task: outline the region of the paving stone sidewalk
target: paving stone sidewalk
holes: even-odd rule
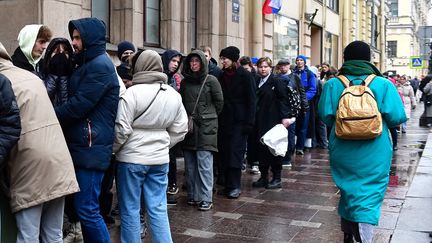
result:
[[[252,182],[258,179],[258,175],[252,175],[247,172],[243,173],[242,182],[242,193],[239,199],[232,201],[214,193],[214,208],[206,212],[198,211],[196,207],[186,205],[186,192],[181,190],[177,195],[178,201],[177,206],[169,206],[169,215],[172,234],[174,242],[286,242],[343,242],[343,235],[340,230],[340,219],[337,214],[337,206],[339,198],[338,190],[333,184],[330,172],[327,149],[312,149],[303,156],[296,156],[292,168],[283,170],[283,188],[276,190],[256,189],[251,186]],[[421,111],[416,110],[408,124],[408,133],[399,134],[399,148],[394,155],[391,171],[391,181],[384,200],[380,222],[373,242],[388,242],[392,237],[392,242],[429,242],[425,231],[432,231],[432,190],[428,190],[432,184],[432,151],[423,153],[429,158],[421,160],[417,171],[417,166],[425,144],[428,139],[429,129],[418,127],[418,121]],[[110,226],[110,230],[113,242],[118,242],[119,229],[118,224]],[[183,179],[183,162],[180,158],[178,169],[178,179],[181,186]],[[149,234],[142,242],[151,242]],[[432,147],[430,142],[426,148]]]

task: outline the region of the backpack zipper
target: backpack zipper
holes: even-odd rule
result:
[[[372,119],[378,116],[376,115],[372,115],[374,116],[366,117],[361,117],[355,118],[357,117],[351,118],[340,118],[343,120],[363,120]]]

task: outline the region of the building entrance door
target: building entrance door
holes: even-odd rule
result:
[[[322,60],[322,36],[323,36],[321,27],[315,25],[311,25],[311,60],[309,64],[308,62],[308,66],[310,66],[314,65],[321,64]]]

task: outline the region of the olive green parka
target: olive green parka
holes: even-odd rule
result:
[[[180,92],[184,106],[189,117],[191,115],[202,84],[205,80],[205,83],[196,108],[194,115],[193,114],[195,124],[193,133],[187,135],[182,147],[185,149],[192,150],[204,150],[217,152],[218,114],[222,111],[223,105],[223,96],[221,87],[217,79],[213,76],[208,74],[208,63],[203,52],[196,50],[190,53],[185,59],[182,70],[182,74],[184,78],[181,83]],[[201,61],[201,68],[199,72],[192,72],[190,64],[190,60],[193,56],[197,56]]]

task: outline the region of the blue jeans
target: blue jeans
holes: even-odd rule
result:
[[[199,202],[203,201],[208,202],[212,202],[213,184],[213,155],[211,151],[206,151],[184,150],[185,168],[186,179],[188,195],[188,199],[191,199]]]
[[[141,243],[140,230],[140,217],[141,199],[143,199],[147,213],[152,236],[152,241],[158,243],[172,242],[168,218],[166,193],[168,182],[167,174],[169,169],[168,163],[160,165],[145,165],[122,162],[119,162],[117,169],[117,179],[118,195],[121,223],[120,236],[121,242],[128,243]]]
[[[17,243],[34,242],[39,242],[39,238],[42,242],[59,243],[63,243],[62,235],[64,204],[64,196],[35,206],[18,211],[15,215],[17,228],[18,228]]]
[[[310,113],[310,110],[303,114],[305,115],[300,115],[299,118],[300,118],[298,122],[297,121],[298,130],[296,148],[298,150],[303,150],[304,148],[306,138],[308,129]]]
[[[76,177],[80,188],[80,192],[76,193],[74,197],[74,203],[77,215],[81,223],[84,242],[96,242],[94,243],[103,242],[101,243],[111,242],[109,233],[106,225],[100,213],[99,202],[98,198],[100,194],[102,180],[104,175],[104,171],[81,169],[76,169]]]

